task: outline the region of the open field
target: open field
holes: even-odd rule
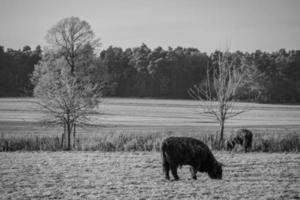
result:
[[[300,153],[266,153],[232,154],[221,151],[214,152],[218,160],[225,164],[223,181],[210,180],[206,174],[198,174],[198,181],[190,180],[189,170],[185,166],[179,171],[180,181],[167,181],[163,179],[160,154],[158,152],[160,143],[164,137],[171,135],[185,135],[194,137],[204,140],[213,150],[210,140],[210,135],[214,135],[218,125],[210,119],[200,116],[197,110],[197,102],[192,101],[174,100],[105,99],[99,108],[100,114],[91,114],[92,122],[95,126],[79,128],[77,150],[101,150],[92,152],[77,151],[71,152],[60,151],[56,152],[39,151],[29,152],[0,152],[0,199],[300,199]],[[253,109],[230,121],[226,129],[227,135],[233,128],[242,127],[250,127],[254,134],[253,151],[283,152],[284,151],[299,152],[300,114],[300,106],[248,104]],[[59,150],[61,128],[54,126],[43,126],[38,122],[45,117],[34,103],[27,102],[35,99],[0,99],[0,136],[9,140],[14,140],[14,145],[26,145],[15,150],[53,150]],[[101,151],[116,151],[106,153]]]
[[[97,132],[100,130],[127,130],[176,131],[184,131],[198,132],[203,129],[212,129],[218,125],[212,119],[199,115],[198,101],[186,100],[163,100],[141,99],[130,99],[109,98],[104,99],[97,110],[101,114],[91,114],[91,123],[97,126]],[[52,133],[56,134],[62,130],[51,127],[41,127],[38,122],[46,117],[40,110],[38,106],[32,102],[37,100],[29,98],[0,98],[0,132],[5,133],[28,133],[47,134]],[[300,127],[300,105],[283,105],[261,104],[254,104],[238,103],[236,107],[246,107],[252,109],[242,114],[237,117],[232,119],[227,122],[227,127],[252,127],[283,128]],[[84,133],[89,132],[94,132],[91,130],[80,130]]]
[[[172,135],[191,136],[202,140],[206,143],[213,149],[217,149],[215,145],[216,138],[210,137],[218,131],[217,123],[206,117],[199,115],[198,102],[187,100],[162,100],[140,99],[127,99],[109,98],[103,100],[98,109],[99,113],[91,113],[91,125],[83,127],[77,129],[77,135],[78,141],[76,145],[76,150],[124,151],[145,151],[159,150],[159,145],[163,138]],[[251,110],[229,121],[226,126],[225,133],[225,137],[229,135],[233,129],[240,127],[250,128],[254,135],[254,139],[253,150],[267,152],[300,152],[300,106],[293,105],[278,105],[237,103],[237,107],[246,107],[251,108]],[[8,140],[9,150],[61,150],[60,146],[62,127],[50,125],[45,126],[40,123],[45,117],[39,108],[34,102],[37,99],[8,98],[0,99],[0,138]]]
[[[106,98],[102,102],[97,110],[101,114],[91,114],[92,122],[95,124],[111,126],[214,126],[215,124],[213,120],[199,114],[198,103],[197,101],[187,100],[163,100],[141,99]],[[242,114],[235,118],[228,121],[228,126],[250,126],[299,125],[300,123],[300,105],[282,105],[243,103],[237,103],[237,108],[242,107],[250,108],[251,110]],[[43,118],[43,115],[36,104],[32,103],[36,99],[24,98],[2,98],[0,101],[0,121],[4,122],[8,121],[19,122],[36,122]]]
[[[1,152],[0,157],[0,172],[1,180],[0,187],[1,199],[126,199],[300,199],[300,154],[271,154],[261,153],[239,154],[230,154],[222,152],[215,153],[218,160],[226,164],[222,180],[212,180],[205,174],[198,173],[198,181],[191,180],[187,167],[179,168],[179,182],[164,180],[162,173],[160,154],[155,152],[138,152],[134,153],[122,152],[107,153],[95,152],[33,152],[5,153]]]

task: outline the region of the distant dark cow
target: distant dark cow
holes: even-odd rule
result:
[[[225,145],[227,150],[231,150],[236,146],[234,145],[238,144],[242,146],[243,146],[244,152],[249,152],[247,151],[251,150],[252,144],[252,140],[253,136],[252,132],[246,129],[240,129],[236,131],[229,137],[230,138],[226,141]]]
[[[0,151],[8,151],[8,141],[3,139],[0,139]]]
[[[222,164],[217,161],[210,150],[207,145],[206,145],[201,141],[193,138],[187,137],[169,137],[162,142],[161,149],[161,153],[163,165],[163,169],[166,179],[169,180],[170,178],[169,173],[170,169],[175,180],[178,180],[179,178],[177,174],[177,167],[184,165],[190,165],[190,170],[192,178],[196,180],[197,178],[196,174],[199,170],[199,172],[207,172],[210,178],[215,179],[222,179]]]

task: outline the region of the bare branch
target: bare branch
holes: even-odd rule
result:
[[[242,85],[245,78],[247,72],[242,70],[242,66],[238,66],[235,62],[235,59],[231,58],[229,51],[228,51],[218,54],[217,67],[212,69],[212,74],[207,69],[207,76],[205,88],[200,85],[195,85],[188,90],[188,94],[193,98],[201,102],[199,106],[202,111],[201,114],[205,116],[209,116],[213,118],[219,122],[220,126],[221,134],[220,141],[223,140],[223,133],[224,125],[225,121],[236,116],[241,114],[247,111],[243,106],[238,109],[234,109],[234,104],[233,100],[236,94],[238,88]],[[216,92],[213,97],[212,91]]]

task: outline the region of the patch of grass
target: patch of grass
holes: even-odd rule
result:
[[[253,144],[252,145],[252,149],[253,151],[264,152],[300,152],[300,135],[295,132],[292,132],[288,134],[281,134],[277,133],[269,134],[262,134],[260,133],[254,134]]]
[[[60,138],[57,136],[49,136],[51,137],[43,136],[33,136],[31,137],[27,135],[28,136],[18,137],[1,138],[0,147],[0,151],[20,151],[18,150],[27,151],[55,151],[62,150],[60,144]]]
[[[159,151],[161,142],[167,137],[172,136],[187,136],[196,138],[201,140],[209,146],[213,150],[222,150],[224,149],[219,147],[217,135],[213,132],[203,133],[201,134],[197,133],[181,134],[177,132],[166,131],[162,132],[140,131],[136,132],[118,131],[112,132],[111,131],[98,134],[93,134],[89,135],[85,134],[79,134],[76,139],[76,146],[75,150],[84,151],[101,151],[105,152],[120,151]],[[255,129],[253,131],[254,135],[252,147],[252,151],[259,152],[300,152],[300,135],[296,132],[287,130],[284,134],[277,131],[265,129]],[[60,136],[39,136],[35,135],[11,136],[2,134],[0,141],[0,151],[54,151],[63,150],[61,147],[61,140]],[[225,134],[228,138],[229,133]]]

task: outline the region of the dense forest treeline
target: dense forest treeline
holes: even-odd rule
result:
[[[24,46],[22,50],[14,50],[9,48],[5,51],[3,46],[0,46],[0,97],[25,96],[32,96],[33,92],[33,85],[31,84],[30,77],[34,69],[34,65],[38,63],[41,58],[42,50],[40,46],[37,46],[35,50],[33,50],[28,46]]]
[[[223,52],[216,51],[209,55],[194,48],[183,48],[181,47],[165,49],[158,47],[152,50],[143,43],[140,47],[124,49],[117,47],[110,47],[100,52],[98,58],[101,64],[97,67],[103,67],[107,72],[107,82],[105,90],[105,96],[126,97],[174,98],[179,99],[191,98],[187,91],[195,84],[199,84],[205,85],[207,74],[207,69],[214,67],[217,63],[219,55]],[[248,76],[247,80],[239,90],[237,98],[242,101],[250,101],[280,103],[300,103],[300,51],[288,51],[281,49],[275,52],[263,52],[258,50],[252,53],[236,51],[231,53],[232,62],[235,62],[237,67],[243,67],[243,70],[247,70]],[[42,52],[41,47],[37,46],[33,51],[28,45],[22,49],[18,50],[9,49],[5,50],[3,46],[0,46],[0,97],[17,96],[32,96],[33,86],[30,80],[31,75],[34,69],[34,65],[38,63],[41,58]]]

